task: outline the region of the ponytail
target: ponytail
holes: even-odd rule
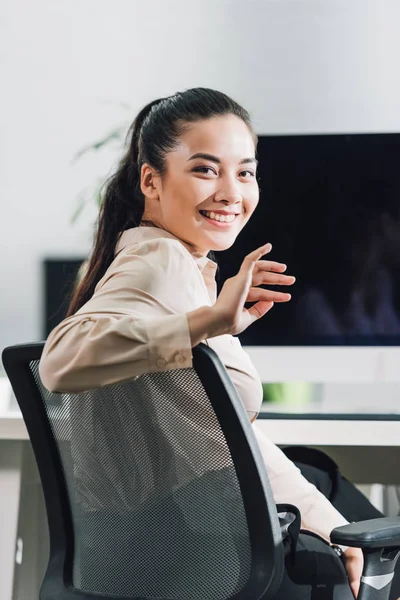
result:
[[[84,274],[73,290],[66,316],[72,315],[91,298],[98,282],[104,275],[114,258],[115,248],[119,235],[125,230],[139,225],[144,211],[144,198],[140,188],[139,145],[140,132],[144,121],[154,105],[161,101],[161,99],[152,102],[144,107],[133,122],[128,131],[125,142],[130,138],[129,146],[125,154],[120,161],[117,171],[103,184],[105,190],[96,227],[94,243],[90,258],[84,268]]]

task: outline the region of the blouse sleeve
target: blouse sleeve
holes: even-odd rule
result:
[[[151,244],[143,244],[130,248],[118,255],[104,276],[99,282],[92,297],[78,312],[62,321],[50,334],[46,342],[40,363],[39,370],[44,386],[51,391],[66,392],[77,392],[129,379],[145,372],[162,371],[193,366],[189,327],[186,313],[202,305],[196,286],[196,273],[192,273],[191,257],[185,255],[186,250],[172,240],[161,239]]]
[[[299,507],[301,514],[301,527],[318,535],[330,543],[330,533],[336,527],[348,524],[347,520],[340,514],[323,494],[301,474],[300,470],[264,433],[255,421],[252,426],[265,464],[274,497],[275,503],[289,503]],[[343,551],[348,547],[342,546]]]

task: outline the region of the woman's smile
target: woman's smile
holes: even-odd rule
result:
[[[229,211],[212,211],[200,210],[199,212],[206,221],[214,226],[221,228],[229,228],[237,218],[240,213],[233,212]]]

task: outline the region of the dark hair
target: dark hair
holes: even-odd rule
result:
[[[228,96],[218,91],[206,88],[193,88],[168,97],[155,100],[146,105],[139,113],[129,128],[125,142],[128,147],[120,162],[116,171],[103,185],[102,201],[92,251],[82,279],[73,292],[66,316],[72,315],[90,299],[98,282],[103,276],[114,259],[115,248],[119,235],[125,230],[139,225],[144,211],[144,197],[140,188],[140,177],[142,164],[147,163],[163,177],[166,170],[165,156],[178,145],[180,136],[185,132],[188,124],[218,116],[234,114],[245,122],[257,143],[257,137],[253,130],[248,112]]]

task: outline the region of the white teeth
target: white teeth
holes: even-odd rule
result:
[[[222,222],[231,222],[235,219],[235,215],[234,214],[230,215],[224,215],[217,213],[205,211],[203,211],[205,215],[206,216],[211,219],[216,220]]]

